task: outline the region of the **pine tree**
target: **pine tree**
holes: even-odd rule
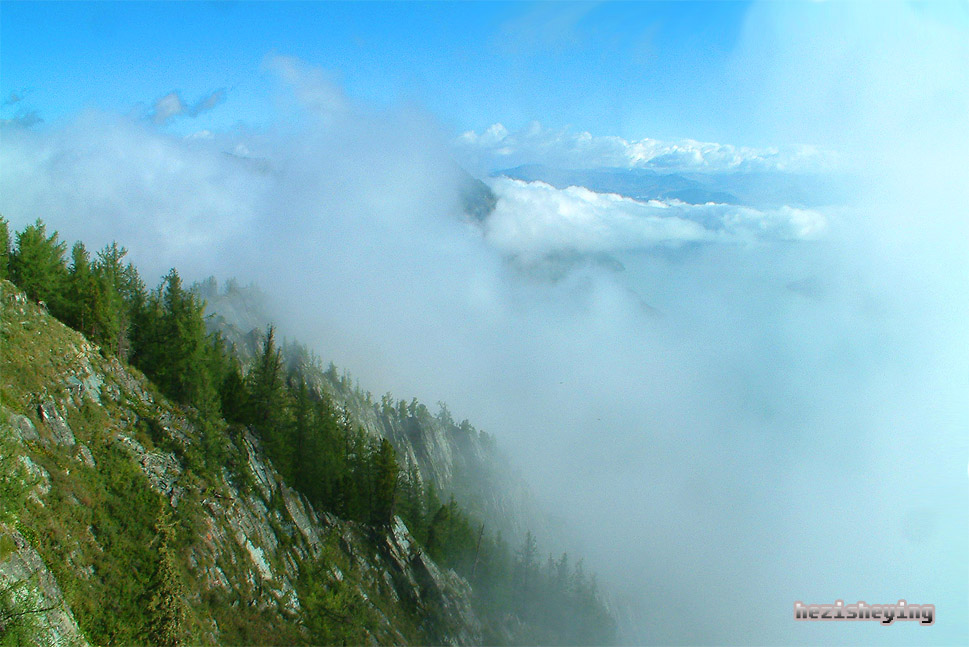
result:
[[[39,219],[35,224],[28,226],[16,236],[16,248],[10,256],[9,267],[11,279],[32,299],[45,302],[53,315],[62,316],[67,269],[64,260],[66,244],[58,239],[57,231],[48,237],[46,230],[46,225]]]
[[[67,280],[67,298],[65,306],[65,316],[64,323],[74,328],[96,342],[101,342],[99,334],[101,326],[99,321],[103,316],[101,309],[100,286],[96,277],[92,272],[89,256],[82,242],[77,242],[72,248],[71,257],[72,261]]]
[[[209,373],[207,334],[202,313],[204,307],[191,292],[184,290],[178,272],[173,268],[149,299],[141,321],[141,341],[137,359],[139,365],[158,385],[167,396],[182,403],[194,406],[207,416],[218,412],[218,395]]]
[[[296,486],[305,493],[314,489],[315,476],[313,467],[320,459],[312,449],[311,437],[312,409],[306,382],[300,374],[292,376],[297,386],[290,386],[290,390],[295,392],[292,427],[292,437],[294,441],[294,473]]]
[[[275,330],[274,326],[269,326],[264,337],[262,351],[259,356],[249,375],[249,388],[251,404],[250,422],[259,428],[266,429],[273,427],[278,420],[283,387],[281,355],[275,344]]]
[[[383,527],[389,526],[393,520],[394,508],[396,500],[399,469],[393,447],[386,438],[382,438],[378,448],[372,459],[373,463],[374,493],[371,511],[371,523],[376,526]]]
[[[185,589],[177,564],[173,548],[174,538],[174,528],[168,507],[164,503],[155,526],[159,543],[157,569],[149,589],[147,635],[148,643],[157,647],[176,647],[182,643],[186,618]]]
[[[537,543],[530,529],[526,534],[522,545],[517,554],[516,571],[516,591],[519,605],[523,613],[527,618],[531,610],[531,601],[536,572],[535,559],[537,551]]]
[[[397,513],[402,517],[411,533],[420,543],[424,543],[426,539],[427,525],[427,520],[424,508],[423,493],[423,486],[418,469],[415,465],[411,465],[406,471],[402,471],[398,489],[397,506]]]
[[[426,548],[429,554],[434,558],[439,560],[444,554],[447,542],[447,528],[449,520],[449,512],[447,506],[441,504],[435,512],[428,526]]]
[[[293,428],[286,424],[287,395],[285,389],[281,354],[275,343],[275,330],[273,326],[268,326],[264,341],[263,349],[249,375],[250,422],[256,429],[265,444],[266,448],[276,467],[286,480],[292,482],[294,474],[293,466],[294,454],[291,433]]]
[[[238,359],[234,354],[230,354],[228,358],[229,365],[223,375],[219,390],[220,406],[222,414],[225,420],[231,423],[241,423],[246,421],[251,406],[244,378],[243,378],[241,365]]]
[[[105,318],[103,322],[102,345],[108,348],[123,360],[127,360],[131,352],[132,340],[132,327],[138,317],[138,313],[143,309],[147,298],[145,287],[133,265],[122,263],[127,251],[114,242],[99,251],[92,267],[93,271],[101,284]]]
[[[8,274],[10,247],[9,222],[0,215],[0,280],[8,278]]]

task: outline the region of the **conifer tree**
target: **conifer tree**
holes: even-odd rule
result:
[[[92,272],[88,253],[82,242],[76,242],[72,248],[71,257],[72,261],[68,276],[67,285],[64,322],[93,340],[100,343],[100,320],[102,316],[101,308],[100,287],[96,277]]]
[[[139,363],[168,396],[180,402],[194,406],[205,414],[218,412],[217,393],[209,375],[207,359],[207,336],[202,315],[203,307],[192,293],[183,289],[181,280],[176,270],[172,269],[164,279],[160,288],[150,297],[148,312],[143,324],[147,330],[140,352]]]
[[[66,244],[58,239],[57,231],[48,236],[46,232],[46,226],[40,219],[33,224],[28,226],[16,235],[16,248],[10,256],[9,265],[11,279],[33,300],[44,301],[54,316],[63,314],[63,298],[67,274],[67,270],[64,260]]]
[[[522,545],[517,554],[516,571],[516,591],[519,605],[526,617],[531,610],[531,600],[535,576],[535,558],[537,551],[537,542],[529,529],[526,534]]]
[[[157,569],[149,589],[147,636],[149,644],[159,647],[176,647],[182,644],[186,619],[185,588],[177,564],[173,548],[174,540],[174,527],[167,505],[163,504],[156,524],[157,540],[159,540]]]
[[[231,423],[241,423],[247,421],[250,408],[250,403],[239,360],[234,354],[227,358],[228,366],[223,374],[219,390],[220,406],[224,419]]]
[[[382,527],[389,526],[392,521],[396,499],[399,469],[393,447],[386,438],[382,438],[378,448],[373,457],[373,473],[374,483],[373,490],[374,494],[371,512],[371,524]]]
[[[132,340],[132,327],[138,311],[143,308],[147,297],[145,287],[133,265],[122,262],[128,251],[114,242],[99,251],[91,267],[100,284],[103,312],[101,337],[103,345],[123,360],[127,360],[131,352]]]
[[[10,249],[10,243],[9,224],[7,220],[0,216],[0,280],[8,278],[8,273]]]
[[[297,487],[306,492],[314,490],[315,481],[314,466],[320,459],[311,443],[312,434],[312,409],[308,389],[302,375],[296,374],[292,377],[296,384],[290,386],[290,391],[295,391],[292,426],[292,436],[294,444],[294,474]]]
[[[273,462],[285,479],[293,481],[293,456],[292,428],[286,424],[287,394],[285,388],[281,355],[275,343],[275,327],[268,326],[262,351],[250,373],[249,378],[250,421],[260,435]]]
[[[275,344],[275,330],[274,326],[269,326],[264,337],[262,351],[256,361],[249,375],[249,387],[251,403],[250,420],[256,426],[265,429],[273,427],[278,420],[283,387],[281,355]]]

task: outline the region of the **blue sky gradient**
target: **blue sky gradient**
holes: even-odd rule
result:
[[[198,128],[228,128],[240,122],[259,127],[274,119],[271,83],[261,66],[266,55],[276,53],[294,56],[331,72],[353,99],[378,104],[410,100],[425,106],[455,130],[482,129],[498,121],[514,128],[537,118],[550,127],[566,127],[631,138],[755,139],[724,118],[720,105],[736,101],[735,90],[721,82],[726,61],[736,45],[749,3],[617,3],[34,3],[2,3],[2,97],[16,93],[45,120],[55,121],[90,107],[122,113],[178,89],[188,102],[225,86],[226,104],[197,122]],[[2,109],[8,118],[14,106]]]

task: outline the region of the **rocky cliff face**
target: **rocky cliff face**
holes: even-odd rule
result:
[[[301,347],[287,346],[284,350],[287,363],[298,365],[311,387],[327,394],[352,422],[373,437],[388,439],[394,447],[403,470],[412,470],[422,482],[432,483],[442,497],[454,496],[459,503],[492,530],[500,530],[506,538],[519,539],[529,530],[547,540],[552,534],[546,517],[534,501],[524,480],[500,450],[493,437],[474,428],[468,421],[456,422],[445,407],[433,414],[422,403],[393,400],[388,393],[377,401],[370,392],[360,389],[346,372],[341,374],[332,364],[326,371]],[[209,331],[221,333],[245,363],[260,354],[266,327],[270,320],[266,298],[254,286],[244,287],[229,283],[221,292],[212,279],[195,287],[205,300]]]
[[[0,591],[3,607],[0,611],[0,636],[6,633],[17,634],[15,639],[22,643],[61,645],[75,647],[85,647],[89,644],[76,622],[56,580],[38,553],[17,530],[0,523]]]
[[[158,509],[174,510],[179,540],[175,553],[189,606],[186,617],[193,643],[258,642],[267,635],[274,642],[305,641],[313,635],[314,619],[328,614],[351,625],[352,635],[372,643],[433,642],[443,644],[473,644],[481,641],[481,626],[470,605],[470,585],[453,572],[442,570],[419,549],[399,518],[385,534],[314,510],[304,497],[283,482],[254,437],[246,432],[198,428],[192,413],[165,400],[140,373],[104,356],[79,334],[61,325],[5,281],[0,288],[0,463],[4,473],[0,535],[0,592],[14,591],[3,599],[7,616],[22,612],[18,627],[29,620],[32,643],[62,645],[128,641],[141,627],[124,626],[126,617],[136,618],[156,585]],[[458,475],[484,452],[480,438],[454,439],[435,423],[416,428],[410,418],[381,416],[347,396],[345,405],[366,428],[394,439],[410,461],[441,484],[461,482]],[[214,471],[199,465],[196,450],[203,434],[217,434],[227,450],[227,465]],[[121,599],[106,599],[116,582],[127,583]],[[13,631],[15,623],[10,617],[0,631]],[[102,617],[115,607],[117,622]]]
[[[423,481],[433,483],[436,489],[445,496],[453,495],[459,503],[492,530],[499,530],[508,538],[520,538],[528,530],[540,534],[547,534],[543,516],[534,503],[524,481],[498,447],[493,437],[476,429],[466,421],[457,424],[445,407],[433,415],[424,405],[417,402],[392,401],[387,395],[378,403],[367,393],[353,387],[349,379],[339,379],[334,371],[322,375],[320,385],[368,434],[387,438],[393,444],[404,469],[414,469]]]

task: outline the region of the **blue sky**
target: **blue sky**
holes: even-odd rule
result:
[[[122,114],[148,109],[156,100],[176,90],[188,106],[224,88],[224,103],[190,121],[177,120],[166,127],[182,135],[198,129],[224,130],[238,124],[261,128],[278,121],[281,111],[277,81],[263,66],[268,55],[292,56],[321,69],[354,100],[369,106],[412,104],[428,110],[449,132],[480,131],[497,122],[514,131],[537,119],[543,126],[635,140],[647,137],[670,141],[689,139],[745,146],[838,143],[853,131],[833,128],[849,110],[880,113],[904,83],[924,95],[924,66],[960,69],[949,84],[965,82],[964,67],[936,37],[912,31],[916,21],[946,32],[943,42],[968,41],[969,4],[957,2],[882,5],[832,2],[408,3],[353,2],[183,3],[79,3],[3,2],[0,8],[0,118],[34,113],[48,123],[71,118],[86,107]],[[947,118],[965,113],[962,93],[956,92]],[[849,121],[865,121],[856,113]]]
[[[723,81],[725,61],[737,43],[748,3],[430,3],[2,3],[2,97],[24,96],[20,106],[4,105],[3,117],[28,107],[52,122],[88,107],[126,113],[139,103],[148,104],[176,89],[188,103],[226,87],[226,102],[190,127],[226,128],[240,121],[257,126],[272,121],[275,108],[271,80],[260,66],[271,52],[292,56],[329,71],[353,99],[379,105],[402,101],[423,105],[453,130],[482,129],[497,121],[514,128],[535,119],[550,127],[565,127],[633,138],[755,139],[720,108],[737,97]]]

